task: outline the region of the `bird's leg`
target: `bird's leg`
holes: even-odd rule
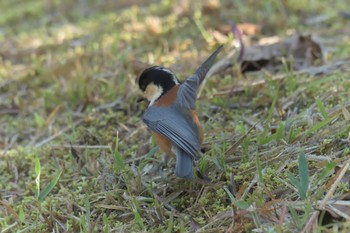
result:
[[[154,172],[155,170],[158,174],[159,173],[163,172],[164,168],[168,168],[169,157],[165,154],[162,154],[161,157],[161,161],[157,164],[154,166]]]
[[[161,165],[163,165],[163,167],[167,168],[168,166],[169,160],[169,156],[167,154],[163,153],[161,156],[162,160],[161,161]]]

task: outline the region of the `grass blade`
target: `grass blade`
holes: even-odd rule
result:
[[[61,170],[57,172],[56,173],[53,178],[50,182],[44,189],[40,194],[38,197],[38,199],[40,202],[50,193],[57,183],[62,173],[62,170]]]
[[[309,176],[308,163],[307,161],[304,153],[301,153],[299,156],[298,160],[299,166],[299,177],[300,181],[299,186],[298,188],[301,199],[306,199],[308,189],[309,185]]]
[[[239,200],[235,202],[235,206],[236,206],[240,209],[246,210],[247,209],[250,207],[250,204],[247,202],[243,200]]]
[[[87,233],[86,224],[86,219],[84,214],[81,214],[80,217],[79,221],[80,223],[80,232]]]
[[[223,188],[225,190],[229,197],[231,201],[232,204],[233,202],[233,205],[236,201],[235,197],[233,195],[225,185]]]
[[[319,111],[324,118],[324,119],[328,119],[329,117],[329,116],[323,103],[318,96],[316,99],[316,101]]]
[[[40,178],[41,170],[40,161],[38,155],[37,155],[35,159],[35,172],[36,176],[35,183],[36,181],[35,197],[38,199],[40,192]]]
[[[283,137],[284,132],[285,128],[285,126],[283,122],[280,122],[275,135],[276,138],[275,139],[277,143],[279,143]]]
[[[104,233],[109,233],[109,223],[108,218],[106,214],[106,212],[103,216],[103,221],[104,225],[103,229]]]
[[[261,183],[263,182],[263,176],[261,163],[258,153],[256,153],[256,163],[258,174],[258,178]]]
[[[139,212],[140,210],[139,204],[135,198],[134,198],[130,201],[132,201],[132,211],[134,215],[134,218],[141,229],[143,231],[145,228],[145,226],[141,216]]]
[[[114,151],[113,154],[113,155],[115,162],[115,167],[116,171],[120,171],[124,169],[125,165],[123,159],[121,155],[118,151]]]
[[[267,114],[266,119],[267,126],[266,126],[262,136],[261,137],[260,142],[261,144],[265,144],[271,141],[274,137],[272,136],[268,137],[268,135],[270,131],[270,124],[274,110],[275,110],[276,105],[279,94],[279,88],[277,88],[273,97],[273,99],[271,105]]]
[[[319,175],[317,179],[317,183],[319,183],[319,184],[323,182],[325,178],[331,175],[334,171],[333,171],[336,166],[336,162],[334,161],[330,161],[323,169],[321,173]]]
[[[287,175],[289,179],[291,184],[295,187],[298,188],[300,184],[298,180],[295,176],[292,176],[294,175],[288,172]]]
[[[91,225],[91,208],[89,199],[89,195],[87,195],[85,200],[86,216],[87,230],[90,232],[92,232]]]
[[[34,115],[35,121],[39,128],[45,126],[46,122],[45,119],[38,114],[36,113],[34,113]]]
[[[235,206],[240,209],[248,209],[250,206],[251,205],[247,202],[241,199],[242,200],[236,200],[236,199],[226,186],[223,187],[223,188],[229,197],[231,201],[231,203]]]
[[[166,233],[171,233],[173,229],[174,225],[174,221],[173,212],[170,212],[170,218],[168,220],[167,228],[165,232]]]
[[[335,119],[336,117],[335,115],[334,117],[328,118],[327,119],[316,124],[311,128],[306,131],[306,135],[314,132],[325,126]]]

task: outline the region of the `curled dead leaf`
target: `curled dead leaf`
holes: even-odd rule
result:
[[[246,47],[242,61],[242,72],[254,71],[259,70],[263,68],[272,72],[282,69],[283,58],[287,64],[292,65],[294,69],[298,70],[314,65],[319,64],[323,64],[323,55],[321,45],[314,40],[310,35],[294,35],[282,41],[277,41],[274,36],[271,44],[255,45],[250,47]],[[265,38],[265,43],[267,41]]]

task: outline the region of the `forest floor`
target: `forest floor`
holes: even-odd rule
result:
[[[0,232],[7,232],[301,232],[350,232],[350,226],[350,40],[350,13],[346,1],[280,0],[254,1],[207,0],[202,2],[185,0],[141,1],[127,1],[9,0],[0,2],[0,152]],[[175,161],[171,158],[167,166],[163,166],[161,156],[141,118],[148,104],[137,103],[140,93],[134,79],[148,63],[170,67],[182,80],[191,75],[206,57],[221,44],[225,46],[197,101],[197,111],[204,128],[204,155],[197,164],[198,168],[209,177],[210,181],[196,179],[192,181],[176,178],[173,172]],[[229,22],[234,22],[241,33],[232,32]],[[242,35],[243,46],[238,39]]]

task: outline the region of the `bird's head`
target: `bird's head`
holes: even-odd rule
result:
[[[149,101],[151,105],[163,95],[173,87],[179,84],[179,82],[174,73],[168,69],[158,66],[153,66],[144,70],[137,80],[139,87],[143,94],[143,97]]]

